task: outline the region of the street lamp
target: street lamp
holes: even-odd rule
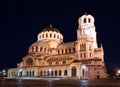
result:
[[[120,70],[118,70],[117,73],[120,74]]]
[[[83,65],[82,66],[83,77],[85,77],[85,71],[86,67],[87,66]]]
[[[83,65],[82,68],[85,69],[86,67],[87,66]]]
[[[49,72],[51,77],[51,73],[52,69],[50,67]]]
[[[120,70],[117,70],[116,76],[120,76]]]
[[[22,74],[22,69],[19,69],[18,73],[18,77],[19,75],[21,78]]]

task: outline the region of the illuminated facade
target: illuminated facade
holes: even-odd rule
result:
[[[104,60],[104,51],[102,46],[100,47],[97,46],[96,34],[94,22],[94,17],[88,14],[84,14],[86,15],[81,16],[78,20],[77,38],[75,41],[71,42],[64,43],[63,40],[63,36],[57,28],[54,28],[51,26],[47,28],[43,29],[43,31],[38,34],[38,38],[36,42],[31,45],[28,50],[28,54],[22,58],[22,60],[17,64],[17,68],[12,68],[8,70],[8,77],[16,77],[20,76],[31,77],[63,77],[61,78],[68,77],[76,77],[80,79],[89,79],[102,78],[106,78],[106,70]]]

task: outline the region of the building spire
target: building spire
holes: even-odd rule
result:
[[[52,26],[52,24],[50,24],[50,29]]]
[[[101,48],[103,48],[102,42],[101,44]]]
[[[88,14],[85,10],[85,15],[89,15]]]

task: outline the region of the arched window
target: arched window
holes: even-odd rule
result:
[[[89,24],[91,21],[89,17],[88,20]]]
[[[64,70],[64,76],[68,75],[67,74],[67,70]]]
[[[31,76],[31,71],[29,71],[29,76]]]
[[[53,69],[51,72],[51,76],[53,76]]]
[[[44,34],[43,33],[42,38],[44,38]]]
[[[46,34],[46,37],[48,37],[48,34]]]
[[[46,75],[46,71],[45,70],[43,75],[45,76]]]
[[[41,70],[40,75],[41,77],[43,72]]]
[[[65,53],[67,53],[67,49],[65,49]]]
[[[84,50],[86,50],[86,44],[84,44],[83,47]]]
[[[34,50],[35,48],[35,53],[37,51],[37,47],[35,45]]]
[[[80,53],[81,59],[82,57],[82,53]]]
[[[89,53],[89,57],[91,57],[91,53]]]
[[[52,61],[51,62],[50,60],[49,65],[52,65]]]
[[[84,21],[85,24],[86,22],[86,18],[85,17],[83,21]]]
[[[59,76],[61,76],[61,70],[59,70]]]
[[[69,53],[71,53],[71,48],[69,48]]]
[[[49,69],[47,72],[47,76],[51,75],[50,74]]]
[[[82,45],[80,45],[80,51],[82,49]]]
[[[64,59],[63,64],[66,64],[66,61]]]
[[[28,58],[26,61],[26,65],[33,65],[33,59],[32,58]]]
[[[75,52],[75,48],[73,48],[73,52]]]
[[[60,50],[58,50],[58,54],[60,54]]]
[[[87,50],[86,49],[86,44],[83,44],[83,42],[80,46],[80,50],[83,51]]]
[[[59,61],[56,61],[56,65],[60,64],[59,63]]]
[[[63,53],[63,48],[62,50],[62,55]]]
[[[34,76],[34,71],[32,71],[32,76]]]
[[[41,35],[39,37],[41,40]]]
[[[46,52],[46,48],[44,48],[44,52]]]
[[[26,73],[26,76],[28,76],[28,70]]]
[[[50,32],[50,37],[52,37],[52,34]]]
[[[34,52],[34,47],[32,47],[32,52]]]
[[[54,33],[54,38],[56,38],[56,35]]]
[[[42,46],[40,49],[40,53],[42,50]]]
[[[57,70],[55,70],[55,76],[57,76]]]
[[[76,67],[72,67],[71,72],[71,73],[73,77],[76,76]]]
[[[36,47],[36,52],[38,52],[38,47]]]
[[[57,39],[59,39],[59,35],[57,35]]]
[[[86,57],[86,53],[84,53],[84,59]]]

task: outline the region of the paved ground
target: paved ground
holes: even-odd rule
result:
[[[0,87],[120,87],[120,80],[78,80],[66,79],[68,80],[62,79],[63,80],[59,79],[55,79],[53,80],[52,78],[52,81],[49,77],[49,79],[45,78],[47,79],[6,79],[0,80]]]

